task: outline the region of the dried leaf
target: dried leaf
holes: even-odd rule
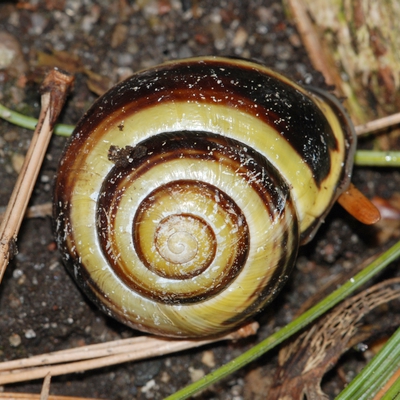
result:
[[[64,70],[70,73],[74,74],[83,71],[83,67],[80,58],[77,56],[65,51],[55,51],[51,54],[40,51],[38,51],[37,56],[37,65],[40,67],[49,67],[53,68],[56,67]]]
[[[84,69],[84,72],[87,76],[89,78],[87,82],[88,88],[94,93],[100,96],[106,92],[111,87],[113,83],[111,79],[105,76],[100,75],[91,71],[87,69]]]
[[[279,367],[276,372],[273,385],[268,398],[275,399],[302,399],[305,395],[308,400],[329,398],[321,391],[320,383],[325,373],[333,367],[344,352],[354,345],[354,338],[366,337],[366,332],[371,332],[375,330],[368,329],[363,331],[360,322],[364,316],[375,308],[392,300],[400,298],[400,278],[395,278],[376,285],[347,300],[310,329],[302,334],[293,342],[281,350],[279,357]],[[399,322],[392,320],[393,324]]]
[[[54,51],[53,53],[49,53],[38,51],[37,64],[36,69],[39,71],[40,79],[42,74],[39,70],[57,67],[58,68],[73,74],[80,73],[84,73],[88,79],[86,83],[89,89],[94,93],[100,96],[106,92],[111,87],[114,82],[108,77],[96,73],[87,68],[85,68],[79,56],[63,51]],[[34,76],[32,80],[37,80]]]

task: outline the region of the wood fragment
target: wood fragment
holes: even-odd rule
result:
[[[327,83],[334,85],[336,94],[346,98],[346,105],[353,120],[359,123],[363,123],[376,116],[380,117],[395,113],[399,109],[400,97],[399,62],[400,58],[398,50],[400,42],[398,20],[400,13],[397,0],[388,0],[379,4],[373,1],[367,0],[348,1],[344,0],[284,0],[295,23],[314,68],[322,73]]]
[[[258,327],[258,323],[252,322],[226,335],[214,338],[201,340],[175,340],[144,336],[91,345],[34,356],[28,358],[0,363],[0,384],[4,384],[31,380],[43,378],[48,374],[55,376],[84,371],[125,362],[149,358],[177,352],[224,340],[235,340],[256,334]]]
[[[319,35],[314,26],[308,13],[307,8],[302,0],[287,0],[290,11],[294,18],[296,25],[308,54],[313,65],[316,70],[322,73],[327,84],[340,89],[341,78],[335,69],[333,61],[322,44],[319,39]],[[342,92],[335,93],[340,97],[344,96]]]
[[[73,82],[73,77],[55,69],[54,68],[45,78],[41,88],[42,98],[41,96],[42,107],[38,123],[36,128],[22,168],[13,191],[0,227],[0,283],[4,275],[5,270],[12,255],[13,244],[17,241],[17,235],[39,172],[46,151],[49,143],[54,125],[64,103],[69,90]]]
[[[50,388],[51,376],[49,372],[45,377],[44,380],[40,396],[40,400],[49,400],[49,396]]]

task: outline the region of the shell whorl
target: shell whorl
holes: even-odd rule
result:
[[[323,106],[316,105],[312,95],[285,78],[252,62],[214,58],[179,61],[141,72],[118,85],[96,102],[78,125],[61,161],[55,189],[55,215],[57,240],[67,266],[85,292],[109,314],[137,329],[175,337],[212,336],[231,329],[261,309],[279,291],[293,266],[299,243],[308,240],[337,196],[337,189],[347,184],[342,164],[347,164],[353,141],[341,128],[343,123],[324,100],[318,100]]]

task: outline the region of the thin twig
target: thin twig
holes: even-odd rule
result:
[[[41,88],[42,95],[41,99],[42,107],[37,127],[35,131],[22,168],[0,227],[0,283],[10,259],[15,255],[17,235],[21,224],[46,151],[51,137],[53,127],[65,101],[66,97],[74,78],[54,69],[45,78]]]
[[[381,130],[400,123],[400,113],[396,113],[382,118],[371,121],[354,127],[357,135],[362,135],[373,132]]]
[[[28,358],[0,363],[0,384],[18,382],[42,378],[49,374],[54,376],[83,371],[140,359],[164,355],[224,340],[235,340],[255,334],[258,328],[258,324],[253,322],[225,336],[202,340],[175,340],[143,336],[135,338],[120,340],[70,349],[41,355]]]

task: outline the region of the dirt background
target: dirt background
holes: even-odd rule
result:
[[[37,91],[44,69],[43,55],[61,51],[66,64],[76,71],[76,82],[60,121],[74,125],[97,96],[89,88],[87,83],[97,77],[97,87],[108,87],[137,70],[171,59],[201,55],[230,55],[257,59],[299,81],[320,85],[320,76],[312,68],[294,27],[288,20],[280,0],[230,0],[217,2],[210,0],[93,1],[89,0],[32,0],[24,2],[0,2],[0,30],[13,35],[21,49],[20,59],[0,71],[0,101],[7,106],[30,116],[38,116],[40,98]],[[296,268],[289,282],[272,306],[259,315],[260,329],[257,336],[237,343],[223,343],[166,357],[52,378],[51,393],[57,394],[115,399],[161,399],[237,356],[292,319],[298,306],[339,274],[347,272],[363,259],[388,245],[377,239],[378,229],[362,227],[336,205],[315,239],[301,250]],[[140,335],[106,317],[87,301],[64,269],[53,240],[51,217],[25,219],[18,240],[19,253],[9,265],[0,288],[0,360],[6,360],[94,343]],[[264,398],[276,360],[277,352],[273,352],[216,385],[197,398],[212,399],[251,399]],[[32,133],[0,120],[0,206],[6,206]],[[397,170],[357,168],[353,180],[367,196],[391,197],[400,187],[400,174]],[[34,205],[51,202],[52,183],[66,138],[53,137],[30,203]],[[355,351],[325,379],[324,388],[332,397],[358,372],[368,355]],[[40,393],[42,381],[8,385],[2,390]],[[372,147],[372,139],[365,139],[359,146]],[[390,272],[398,270],[398,262]],[[94,78],[88,71],[98,74]]]

